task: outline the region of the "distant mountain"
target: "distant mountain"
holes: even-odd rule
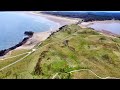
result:
[[[67,12],[63,11],[59,11],[53,12],[50,11],[46,12],[41,12],[43,13],[50,14],[54,15],[67,17],[80,18],[84,19],[84,21],[88,21],[101,20],[110,20],[114,18],[116,20],[120,20],[120,12],[115,12],[117,13],[111,12],[77,12],[73,11],[75,12],[70,11],[72,12],[69,12],[65,11]]]

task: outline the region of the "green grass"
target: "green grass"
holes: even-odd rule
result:
[[[95,79],[99,78],[95,76],[95,75],[88,71],[82,70],[84,71],[74,72],[70,74],[69,72],[74,70],[87,69],[91,70],[95,73],[101,77],[105,77],[109,76],[114,77],[120,77],[120,41],[119,37],[110,37],[107,35],[101,34],[98,32],[90,28],[83,29],[77,25],[73,24],[74,25],[68,25],[64,27],[59,31],[55,33],[41,44],[38,48],[39,49],[32,54],[21,61],[10,67],[0,72],[0,78],[20,78],[22,79],[27,78],[38,79],[36,78],[47,79],[51,78],[57,73],[59,74],[54,78],[63,79],[71,79],[82,78],[89,79],[87,78]],[[19,59],[24,56],[24,55],[19,57],[4,61],[0,61],[0,67],[3,67]],[[12,55],[16,55],[26,51],[23,50],[15,52],[12,52]],[[62,43],[66,40],[68,40],[68,44],[67,46]],[[39,71],[41,72],[39,74],[35,74],[35,69]],[[41,61],[39,61],[39,58],[41,58]],[[39,70],[37,69],[41,69],[41,71]]]

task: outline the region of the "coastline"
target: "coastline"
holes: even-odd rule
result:
[[[29,39],[28,40],[26,43],[19,47],[14,50],[27,49],[32,49],[33,47],[46,39],[48,38],[46,37],[50,37],[48,36],[52,33],[47,31],[45,32],[38,32],[33,34],[33,36]]]
[[[60,24],[58,28],[62,27],[62,26],[71,24],[75,23],[79,21],[79,19],[63,17],[59,16],[52,15],[40,13],[40,11],[36,12],[38,11],[32,11],[28,12],[26,11],[21,12],[23,13],[35,16],[39,16],[47,19],[57,23]],[[31,49],[37,44],[43,41],[48,38],[51,34],[51,33],[56,31],[57,30],[55,27],[54,29],[43,32],[40,32],[34,33],[33,37],[32,37],[29,39],[28,40],[25,44],[15,49],[15,50],[26,49]],[[101,23],[106,23],[110,22],[108,23],[113,22],[120,22],[119,20],[107,20],[103,21],[96,21],[84,22],[78,25],[81,26],[83,28],[90,28],[88,26],[92,24],[97,22],[98,24],[98,22]],[[107,34],[111,35],[111,33],[107,31],[101,31],[101,33]],[[113,33],[112,34],[113,36]]]
[[[91,25],[95,23],[102,23],[106,24],[107,23],[111,23],[115,22],[116,23],[120,23],[120,20],[106,20],[102,21],[92,21],[80,23],[82,24],[80,25],[87,28],[90,24]]]
[[[22,13],[23,13],[35,16],[39,16],[47,19],[54,22],[58,23],[60,25],[56,28],[55,26],[55,28],[51,30],[51,29],[47,31],[44,32],[40,32],[34,33],[32,37],[27,40],[27,42],[13,50],[17,50],[26,49],[28,50],[33,48],[34,46],[47,39],[52,33],[53,32],[57,31],[58,29],[59,28],[65,25],[73,24],[78,22],[80,19],[63,17],[52,15],[40,13],[40,10],[38,14],[36,11],[26,12],[28,11],[22,11]],[[83,22],[80,24],[78,25],[81,26],[83,28],[90,28],[88,26],[92,24],[97,22],[98,24],[98,22],[101,23],[120,22],[119,20],[107,20],[103,21],[97,21]],[[114,37],[114,35],[107,31],[101,31],[101,33],[109,35],[113,35]]]
[[[107,24],[110,23],[119,23],[120,25],[120,20],[106,20],[102,21],[94,21],[84,22],[79,25],[83,28],[92,28],[89,26],[94,24],[97,23]],[[93,28],[91,29],[93,29],[101,33],[101,34],[110,35],[108,36],[118,37],[120,35],[115,33],[114,33],[108,30],[100,29],[102,30],[97,30]]]
[[[78,22],[79,19],[77,17],[76,19],[74,18],[64,17],[52,15],[48,14],[40,13],[40,10],[39,12],[35,11],[31,11],[29,12],[23,12],[23,13],[35,16],[39,16],[45,18],[49,20],[60,24],[60,27],[63,26],[67,24],[67,25],[70,24]]]
[[[35,16],[39,16],[47,19],[51,21],[55,22],[59,24],[59,26],[44,32],[40,32],[34,33],[32,37],[29,39],[28,40],[26,43],[19,47],[14,50],[27,49],[31,49],[36,45],[41,42],[47,39],[52,33],[52,32],[56,32],[59,28],[65,25],[73,24],[74,23],[78,22],[78,19],[70,18],[65,18],[67,17],[63,18],[65,17],[60,17],[52,15],[45,14],[38,12],[40,13],[37,13],[33,11],[29,12],[23,12],[23,13]]]

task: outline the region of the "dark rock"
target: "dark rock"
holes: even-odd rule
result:
[[[9,49],[5,49],[0,51],[0,56],[3,56],[9,52]]]
[[[34,32],[30,31],[25,31],[24,34],[30,37],[33,36]]]
[[[0,56],[4,56],[5,55],[5,51],[7,50],[1,50],[0,52]]]
[[[67,26],[68,25],[65,25],[61,27],[58,29],[60,30]]]
[[[24,34],[29,36],[27,37],[26,37],[20,42],[14,46],[10,47],[11,48],[5,49],[0,51],[0,56],[4,56],[5,55],[10,51],[16,49],[16,48],[21,46],[27,42],[27,40],[33,36],[33,32],[31,31],[27,32],[27,30]]]

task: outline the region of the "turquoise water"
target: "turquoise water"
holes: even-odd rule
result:
[[[51,27],[51,29],[56,27],[56,29],[59,25],[58,23],[51,21],[39,16],[35,15],[26,14],[21,12],[0,12],[0,50],[9,48],[10,47],[17,44],[18,43],[24,38],[24,32],[26,31],[30,31],[39,32],[48,31]]]
[[[105,22],[101,23],[103,22],[99,23],[95,22],[97,23],[95,23],[91,25],[89,25],[89,27],[94,28],[96,30],[106,30],[116,34],[120,35],[120,23],[118,22],[113,22],[103,23]]]

